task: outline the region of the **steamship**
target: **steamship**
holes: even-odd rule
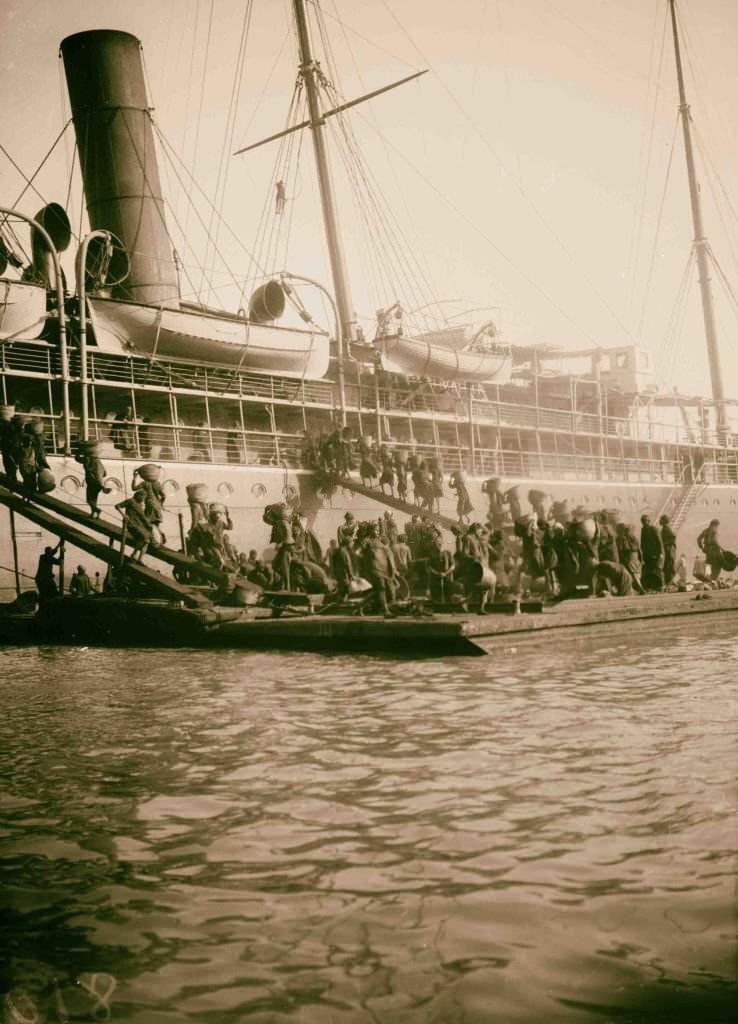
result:
[[[90,230],[74,242],[65,208],[52,202],[33,214],[8,207],[0,210],[0,380],[5,417],[18,413],[44,423],[45,444],[60,498],[84,507],[84,473],[73,455],[79,439],[97,439],[110,493],[102,499],[104,515],[118,519],[112,506],[130,494],[133,471],[143,462],[160,463],[167,497],[164,530],[174,540],[190,483],[206,483],[211,499],[229,505],[234,524],[233,542],[241,549],[265,547],[269,536],[261,515],[266,504],[284,501],[300,509],[324,544],[350,509],[358,518],[376,518],[385,509],[380,491],[354,489],[349,479],[326,492],[303,462],[304,441],[346,426],[353,434],[440,461],[446,475],[464,469],[476,519],[488,512],[483,482],[496,477],[526,511],[528,494],[537,490],[574,509],[610,508],[632,523],[642,514],[669,513],[687,553],[707,520],[720,517],[725,543],[738,544],[738,447],[721,381],[707,260],[682,72],[674,0],[670,0],[683,127],[713,390],[712,401],[657,392],[648,353],[634,344],[586,350],[505,344],[491,321],[417,325],[398,302],[389,301],[366,336],[357,324],[341,237],[326,135],[327,119],[345,117],[353,103],[338,103],[313,53],[311,30],[303,0],[292,0],[307,118],[278,133],[310,132],[332,279],[324,284],[278,266],[267,268],[240,309],[228,312],[185,296],[168,226],[139,40],[122,31],[96,30],[69,36],[61,46]],[[17,523],[13,540],[21,571],[31,575],[48,536]],[[0,586],[9,600],[15,587],[8,511],[0,508]],[[319,325],[304,297],[310,291],[328,306],[332,323]],[[449,493],[440,502],[441,512],[455,519],[455,496]],[[74,255],[74,273],[65,275],[61,264]]]

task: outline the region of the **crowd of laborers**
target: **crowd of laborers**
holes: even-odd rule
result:
[[[398,446],[384,443],[365,437],[354,438],[350,428],[346,427],[332,432],[305,436],[301,456],[303,466],[337,478],[345,477],[353,470],[358,470],[362,483],[371,487],[377,485],[381,491],[406,502],[411,498],[413,503],[423,511],[431,512],[440,510],[439,502],[444,495],[444,471],[439,457],[435,455],[425,456]],[[463,469],[456,469],[449,474],[448,486],[456,495],[458,516],[461,522],[467,522],[473,509]]]
[[[269,564],[254,551],[239,553],[228,536],[234,525],[224,504],[208,502],[202,484],[187,487],[191,521],[185,549],[194,559],[223,571],[233,579],[236,590],[240,579],[264,589],[324,593],[342,602],[354,591],[372,590],[378,610],[388,615],[397,596],[424,589],[433,601],[446,605],[476,605],[482,613],[498,592],[519,596],[531,590],[561,598],[583,593],[624,595],[687,587],[691,576],[677,552],[677,538],[666,515],[656,525],[644,514],[638,533],[611,511],[588,512],[579,508],[570,514],[566,502],[549,502],[543,492],[530,490],[527,499],[533,511],[524,515],[518,486],[505,490],[497,477],[482,484],[489,503],[486,523],[467,522],[473,510],[463,470],[452,473],[448,484],[457,492],[458,525],[453,527],[453,550],[448,549],[432,516],[434,505],[443,494],[443,474],[439,462],[358,439],[362,479],[377,480],[403,499],[410,477],[417,511],[402,532],[389,511],[376,521],[358,522],[349,512],[325,553],[301,513],[283,504],[266,506],[264,516],[277,554]],[[135,471],[132,496],[114,506],[122,514],[125,540],[133,546],[133,557],[141,560],[152,542],[165,543],[162,525],[166,495],[160,481],[161,468],[148,463]],[[47,466],[41,430],[18,416],[3,422],[0,438],[5,472],[16,482],[19,470],[28,491],[41,489],[39,475]],[[718,520],[712,520],[697,540],[701,552],[692,574],[707,587],[719,585],[722,571],[736,569],[738,557],[721,547]],[[304,458],[316,460],[327,471],[339,477],[353,469],[355,444],[349,430],[339,430],[315,441],[307,437]],[[100,517],[99,494],[107,491],[105,470],[95,442],[80,443],[75,456],[84,468],[86,495],[92,518]],[[52,594],[54,551],[47,548],[39,565],[39,593]],[[79,566],[72,587],[81,597],[87,593],[85,570]]]
[[[53,489],[54,481],[47,459],[43,437],[43,421],[31,419],[20,414],[14,414],[0,417],[0,449],[5,474],[13,484],[18,484],[19,477],[28,492],[46,491]]]

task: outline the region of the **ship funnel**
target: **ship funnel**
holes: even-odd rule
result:
[[[126,32],[99,29],[68,36],[61,45],[91,229],[107,230],[120,239],[129,257],[130,273],[113,290],[113,297],[141,303],[179,306],[179,292],[176,268],[167,230],[148,99],[146,93],[139,40]]]
[[[249,315],[252,322],[260,323],[277,320],[283,315],[285,308],[285,293],[281,284],[273,279],[260,286],[252,295],[249,304]]]
[[[71,229],[69,219],[63,207],[56,203],[50,203],[37,212],[33,220],[46,230],[57,252],[63,252],[69,245],[71,238]],[[31,244],[33,271],[34,279],[39,282],[43,282],[47,288],[54,287],[54,267],[52,257],[46,241],[36,229],[31,228]]]

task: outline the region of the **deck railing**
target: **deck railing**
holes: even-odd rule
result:
[[[333,385],[327,381],[294,380],[241,371],[133,357],[125,358],[110,353],[88,350],[88,376],[92,385],[203,395],[213,399],[254,400],[270,404],[320,408],[335,411]],[[520,403],[485,401],[474,396],[471,406],[472,418],[477,426],[551,433],[613,438],[623,442],[671,444],[694,448],[735,448],[735,437],[720,438],[714,430],[640,419],[603,416],[579,410],[542,408]],[[392,423],[394,417],[422,416],[468,429],[469,407],[468,396],[452,389],[376,387],[370,375],[361,386],[351,382],[345,387],[349,413],[380,414]],[[0,343],[0,375],[57,380],[62,374],[57,349],[43,341]],[[76,384],[80,376],[79,351],[70,349],[70,373]]]
[[[101,459],[121,456],[142,461],[167,462],[193,462],[237,466],[287,466],[294,469],[303,468],[304,436],[300,434],[198,425],[135,422],[92,418],[90,422],[90,437],[101,441]],[[444,473],[463,468],[472,476],[571,481],[657,483],[675,484],[683,478],[684,466],[674,459],[619,457],[476,448],[472,467],[468,448],[454,445],[413,444],[394,441],[389,447],[415,453],[424,459],[437,458]],[[699,482],[714,484],[738,484],[738,453],[731,452],[718,458],[705,460],[694,476]],[[62,454],[64,434],[61,416],[52,416],[38,411],[27,414],[44,422],[46,449],[51,454]],[[80,438],[80,420],[74,416],[71,431],[73,444]]]

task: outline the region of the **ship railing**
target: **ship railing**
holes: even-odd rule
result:
[[[62,373],[56,366],[58,355],[51,345],[42,341],[30,341],[21,343],[15,342],[0,342],[0,372],[27,376],[47,378]]]
[[[123,457],[156,462],[199,462],[224,465],[301,467],[305,435],[279,431],[260,431],[234,424],[228,427],[199,424],[116,421],[109,417],[90,419],[90,437],[99,441],[101,458]],[[423,459],[437,459],[445,475],[459,468],[478,476],[498,476],[505,479],[525,478],[546,480],[654,483],[676,484],[682,479],[683,465],[676,459],[643,458],[476,448],[472,456],[468,447],[390,440],[386,441],[390,448],[413,452]],[[738,481],[738,452],[732,451],[703,461],[698,472],[699,481],[706,484],[735,485]],[[43,421],[46,452],[62,454],[64,446],[63,416],[49,414],[37,407],[21,414],[29,419]],[[73,414],[71,434],[73,446],[81,437],[81,420]]]
[[[215,464],[278,466],[300,467],[304,439],[302,435],[279,432],[249,430],[234,426],[229,428],[200,425],[171,424],[116,420],[108,418],[90,418],[89,438],[99,442],[99,453],[102,460],[119,457],[156,462],[199,462]],[[44,441],[47,454],[63,454],[64,440],[62,415],[50,415],[38,410],[31,410],[23,416],[45,423]],[[81,438],[81,419],[76,415],[71,416],[71,438],[74,451]]]
[[[218,367],[172,362],[165,362],[133,357],[127,360],[105,353],[90,351],[88,355],[90,381],[102,383],[108,381],[133,387],[156,387],[168,390],[192,391],[211,395],[236,398],[255,397],[277,402],[323,405],[331,406],[333,399],[332,385],[327,382],[276,377]]]
[[[184,363],[161,362],[137,356],[122,357],[90,349],[88,353],[88,375],[92,384],[186,393],[197,393],[216,398],[259,399],[276,404],[334,408],[333,388],[331,382],[296,380]],[[727,437],[707,427],[687,430],[681,425],[596,415],[586,412],[541,408],[526,405],[474,399],[472,409],[473,418],[480,425],[605,436],[642,443],[666,443],[684,446],[736,450],[738,438],[730,432]],[[454,389],[406,391],[380,388],[380,407],[385,414],[399,411],[416,412],[449,420],[458,424],[468,420],[468,403]],[[27,378],[58,379],[62,375],[58,349],[42,340],[0,343],[0,373]],[[347,385],[348,405],[357,409],[376,411],[376,390],[368,385]],[[79,351],[73,345],[70,349],[70,373],[73,381],[79,380]]]

